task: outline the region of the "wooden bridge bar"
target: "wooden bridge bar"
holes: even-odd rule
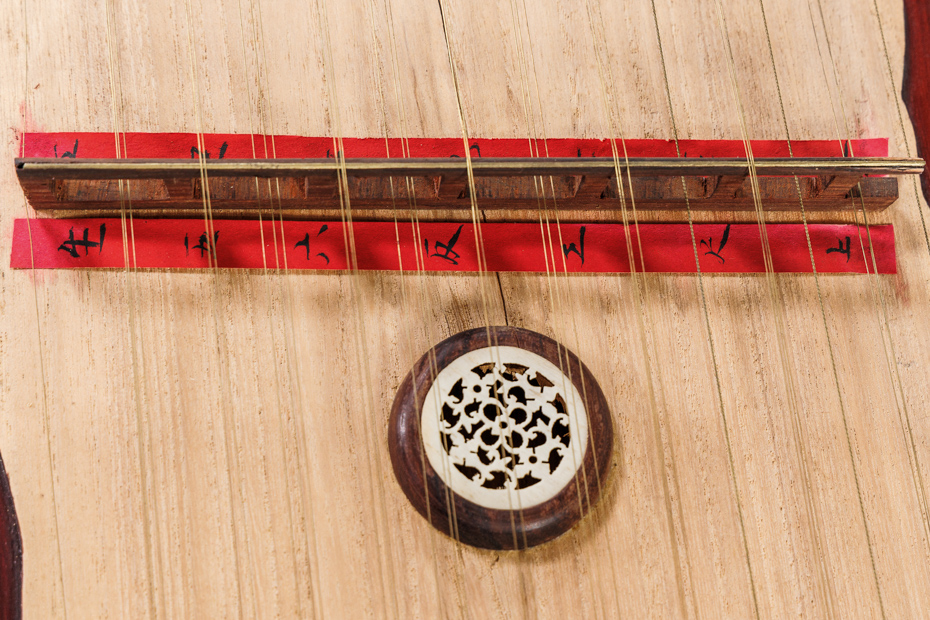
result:
[[[332,210],[340,208],[336,180],[341,165],[333,159],[281,160],[168,160],[16,159],[16,171],[30,203],[37,209],[54,209],[114,211],[128,194],[134,210],[198,208],[203,200],[201,175],[206,171],[213,209],[253,210],[271,205],[289,210],[305,208]],[[897,180],[888,176],[864,176],[920,173],[923,160],[872,158],[772,158],[755,160],[763,207],[772,210],[790,210],[798,208],[797,177],[806,207],[816,210],[853,208],[843,201],[853,190],[861,193],[866,210],[882,210],[897,199]],[[615,208],[611,200],[620,198],[613,181],[616,170],[613,160],[605,158],[473,159],[476,196],[485,208],[534,209],[541,195],[533,176],[556,181],[544,184],[546,197],[554,191],[560,208]],[[692,209],[737,211],[755,209],[751,194],[744,186],[749,170],[745,160],[734,158],[707,159],[633,158],[623,164],[624,196],[646,209],[685,209],[687,196],[679,180],[685,178]],[[426,159],[351,159],[344,162],[352,206],[376,208],[404,207],[411,197],[420,208],[466,209],[470,204],[466,161],[453,158]],[[121,196],[117,179],[129,180]]]
[[[335,175],[341,166],[332,159],[307,159],[193,160],[26,158],[14,160],[19,179],[52,178],[91,179],[198,178],[203,167],[209,176],[267,177]],[[915,158],[768,158],[756,160],[756,174],[760,176],[800,176],[854,174],[863,175],[918,174],[924,169],[924,160]],[[610,176],[616,168],[611,158],[483,158],[471,160],[475,177],[558,176],[578,175]],[[350,177],[461,176],[466,175],[466,161],[459,158],[403,159],[398,158],[366,159],[345,160],[345,170]],[[746,160],[741,158],[688,159],[672,158],[631,158],[620,167],[632,176],[739,176],[747,173]]]

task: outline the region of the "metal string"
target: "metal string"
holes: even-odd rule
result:
[[[873,266],[873,270],[867,273],[872,284],[870,289],[873,299],[882,333],[882,342],[898,415],[908,452],[909,464],[925,531],[925,545],[930,544],[930,519],[925,488],[903,386],[900,376],[884,291],[880,283],[876,283],[877,264],[864,202],[860,190],[859,201]],[[818,0],[818,8],[824,31],[825,42],[831,65],[834,83],[837,90],[839,107],[845,132],[840,132],[840,123],[836,111],[836,105],[832,105],[835,125],[842,152],[843,146],[842,133],[847,136],[846,142],[852,157],[851,133],[835,63],[822,6]],[[818,43],[818,52],[826,79],[826,64]],[[816,38],[813,9],[809,1],[808,6]],[[922,214],[915,180],[915,197],[918,210]],[[864,258],[866,254],[860,229],[859,239]],[[897,100],[892,76],[891,97]],[[902,127],[907,149],[910,154],[906,133]],[[886,62],[890,62],[885,46]],[[899,101],[899,121],[902,120]],[[875,8],[881,28],[880,16]],[[858,226],[858,213],[854,213]],[[833,103],[833,93],[831,89],[831,103]]]
[[[537,109],[543,136],[544,156],[548,157],[548,146],[535,63],[533,58],[532,70],[536,86],[537,101],[533,102],[530,92],[528,63],[523,43],[523,28],[517,19],[519,11],[515,0],[510,1],[515,46],[519,66],[524,116],[528,137],[528,145],[531,157],[540,157],[539,143],[540,139],[537,123]],[[556,323],[556,332],[565,333],[562,319],[562,293],[561,280],[570,277],[565,273],[560,279],[555,262],[555,252],[552,247],[549,200],[546,191],[544,176],[535,176],[534,181],[546,273],[546,280],[551,313]],[[594,474],[599,494],[601,490],[596,448],[593,435],[589,432],[587,446],[582,446],[582,463],[578,464],[578,456],[572,446],[571,455],[574,468],[574,483],[578,491],[579,517],[584,514],[592,509],[587,471],[584,466],[584,451],[589,445],[594,459]],[[557,340],[556,345],[563,392],[569,394],[566,381],[573,383],[571,362],[568,357],[568,350]],[[587,392],[583,372],[580,378],[587,425],[591,429]],[[531,32],[525,11],[522,22],[525,27],[529,52],[533,54]],[[555,197],[554,182],[550,175],[551,194],[556,221],[559,215]],[[588,565],[595,574],[593,581],[603,585],[602,580],[597,577],[598,567],[595,561]],[[613,569],[613,555],[607,538],[607,554]],[[572,313],[575,343],[579,342],[577,326]],[[597,600],[594,584],[588,580],[592,590],[592,600]],[[561,229],[557,221],[557,228],[561,248]],[[563,273],[567,271],[567,264],[563,256]],[[595,605],[594,613],[598,616],[598,609]]]
[[[317,7],[319,32],[323,49],[323,65],[328,77],[328,95],[331,108],[331,122],[334,130],[333,145],[337,162],[340,168],[337,181],[347,264],[352,275],[349,279],[352,292],[352,304],[358,328],[356,332],[356,344],[357,364],[361,368],[362,396],[367,411],[374,411],[374,403],[365,324],[362,312],[363,292],[359,283],[360,278],[355,241],[352,212],[341,127],[340,110],[337,92],[334,57],[330,37],[327,0],[318,0]],[[383,598],[391,605],[395,617],[399,616],[392,540],[387,528],[387,517],[389,513],[384,493],[375,493],[373,485],[368,485],[376,518],[382,527],[376,529],[378,542],[385,550],[386,568],[382,567],[380,556],[378,563]],[[384,445],[373,432],[367,415],[362,415],[363,425],[370,445],[374,447],[374,452],[366,450],[372,480],[383,480]],[[381,502],[374,502],[376,494]]]
[[[276,359],[272,365],[275,390],[275,401],[280,439],[280,453],[283,470],[287,505],[287,516],[288,532],[293,556],[293,575],[298,615],[303,615],[301,597],[300,564],[302,560],[299,556],[293,504],[291,497],[292,487],[287,450],[287,423],[281,393],[282,389],[279,366]],[[246,73],[246,98],[248,103],[249,129],[253,158],[257,158],[253,116],[252,95],[248,77],[248,63],[242,1],[238,0],[238,7],[243,63],[243,68]],[[271,281],[265,248],[264,222],[262,217],[261,188],[258,177],[254,177],[259,231],[262,248],[262,273],[265,281],[266,301],[268,310],[273,307]],[[256,29],[260,35],[262,30],[256,27],[253,2],[251,7],[252,27],[251,40],[254,44],[256,71],[258,72],[261,66],[258,49],[259,39],[256,35]],[[278,349],[272,313],[267,312],[268,331],[273,351],[276,357]],[[310,551],[316,547],[311,544],[310,533],[305,527],[305,533],[307,537],[306,564],[311,572],[311,580],[316,574],[316,570],[310,569]],[[311,612],[316,616],[315,600],[320,590],[311,582],[307,592],[311,603]],[[302,484],[298,483],[297,488],[299,508],[304,509]],[[266,135],[261,107],[259,107],[259,123],[262,136]],[[261,79],[258,79],[259,103],[263,100]],[[300,457],[296,465],[298,478],[304,478],[301,474]],[[285,362],[290,370],[287,347],[284,342]],[[274,245],[275,258],[277,261],[277,245]],[[273,211],[271,225],[274,232]],[[294,453],[299,452],[299,441]],[[264,42],[262,38],[260,44],[264,50]]]
[[[668,482],[669,472],[675,488],[676,496],[680,496],[676,463],[672,443],[668,443],[670,472],[666,471],[664,448],[661,433],[662,426],[669,428],[669,423],[658,353],[654,336],[655,325],[647,300],[652,297],[649,286],[649,278],[637,268],[634,248],[638,248],[641,265],[643,261],[643,250],[626,144],[621,118],[608,85],[614,83],[609,61],[606,33],[600,2],[587,5],[592,38],[602,45],[595,48],[602,99],[609,126],[609,141],[614,162],[614,175],[616,179],[621,217],[623,223],[627,254],[637,310],[635,314],[646,373],[646,379],[654,438],[657,448],[663,452],[659,460],[664,504],[672,554],[681,615],[687,617],[687,597],[685,591],[684,575],[691,583],[691,572],[687,549],[687,535],[682,521],[680,531],[685,552],[684,569],[674,536],[676,531]],[[637,234],[637,246],[633,244],[629,214],[626,204],[626,191],[623,181],[623,168],[625,168],[634,228]],[[620,164],[620,149],[622,149],[624,163]],[[692,600],[696,613],[698,604]],[[650,355],[650,339],[653,349]],[[655,359],[654,367],[649,359]]]
[[[749,551],[739,487],[737,480],[729,429],[724,402],[715,347],[697,246],[692,213],[685,177],[681,177],[696,268],[701,305],[713,367],[713,374],[719,410],[723,427],[731,481],[735,497],[741,538],[752,595],[754,615],[758,618],[759,614],[756,590]],[[681,157],[678,132],[672,101],[666,63],[663,49],[654,0],[651,0],[658,44],[662,66],[666,96],[677,156]]]
[[[287,504],[287,513],[288,533],[293,557],[293,575],[298,615],[302,614],[300,591],[299,563],[291,497],[291,486],[287,456],[285,423],[281,395],[281,385],[278,366],[276,362],[272,364],[275,389],[275,403],[278,416],[278,428],[281,439],[281,450],[280,455],[283,466]],[[248,66],[242,0],[238,0],[237,6],[239,19],[240,42],[242,53],[243,69],[245,76],[246,99],[248,108],[249,134],[253,159],[257,158],[253,113],[252,94],[249,84]],[[272,308],[272,300],[268,267],[265,245],[260,186],[258,177],[254,177],[259,234],[262,254],[262,273],[266,281],[265,286],[267,307]],[[268,333],[272,343],[272,351],[277,355],[277,349],[272,314],[266,313],[269,320]],[[268,482],[267,470],[265,471],[266,486]],[[253,32],[252,42],[257,44]],[[258,110],[261,122],[261,110]],[[262,87],[259,82],[259,92]]]
[[[456,103],[466,163],[467,183],[478,264],[479,279],[483,313],[488,342],[498,368],[502,366],[496,332],[491,331],[490,320],[490,297],[494,295],[488,291],[489,281],[480,217],[477,201],[468,127],[466,119],[462,94],[455,62],[454,46],[451,33],[453,16],[442,0],[437,0]],[[521,520],[521,529],[524,533],[523,542],[526,548],[525,532],[522,522],[522,504],[520,496],[516,494],[518,515],[515,515],[511,490],[507,486],[512,537],[514,548],[520,550],[519,537],[517,530],[517,518]],[[521,591],[525,601],[531,598],[525,567],[521,564],[518,572]],[[503,290],[499,288],[502,304],[504,303]]]
[[[819,510],[813,496],[812,467],[810,460],[810,449],[806,440],[797,402],[796,386],[785,359],[783,363],[786,373],[786,385],[791,400],[792,428],[796,442],[806,508],[811,521],[812,538],[817,552],[817,563],[819,582],[818,587],[821,591],[822,603],[828,616],[835,617],[836,613],[834,605],[835,592],[828,568],[827,550],[821,529],[821,519]],[[829,332],[827,328],[826,315],[818,274],[814,258],[807,217],[799,180],[796,175],[794,179],[812,270],[831,360],[835,359]],[[765,34],[789,153],[793,157],[791,137],[772,44],[764,8],[763,0],[759,0]],[[834,363],[834,381],[840,403],[842,408],[842,397]],[[779,341],[779,347],[785,346],[784,342]]]
[[[289,379],[292,385],[296,386],[296,418],[297,442],[295,448],[297,463],[300,495],[301,500],[310,504],[304,508],[305,517],[308,521],[305,531],[311,563],[309,567],[311,586],[317,594],[310,597],[315,616],[324,617],[320,564],[316,533],[315,517],[312,507],[312,487],[308,475],[300,475],[301,462],[306,473],[311,470],[301,449],[309,445],[309,436],[306,429],[306,412],[304,405],[303,385],[299,378],[301,371],[300,363],[301,355],[296,355],[294,366],[298,379],[292,376],[292,367],[288,360],[287,348],[289,339],[292,350],[298,351],[294,326],[296,322],[292,301],[294,296],[292,279],[288,276],[287,245],[285,238],[283,211],[281,200],[280,180],[275,178],[275,192],[271,193],[271,180],[268,181],[269,194],[277,198],[280,230],[281,251],[285,285],[283,289],[285,313],[285,335],[284,350]],[[261,59],[262,75],[266,78],[265,90],[269,89],[267,81],[269,75],[263,21],[260,1],[252,5],[257,7],[257,31],[262,52]],[[268,116],[272,159],[276,157],[275,131],[273,109],[272,105],[266,105]],[[278,260],[277,241],[277,233],[274,224],[274,210],[272,210],[272,232],[275,251],[276,274],[281,266]],[[261,116],[263,140],[267,157],[268,142],[263,119]],[[293,408],[294,390],[291,394]],[[254,14],[252,23],[256,23]]]
[[[732,48],[721,3],[717,0],[718,23],[726,49],[726,57],[731,86],[738,112],[738,118],[748,164],[754,204],[766,268],[766,280],[775,323],[775,330],[787,399],[792,418],[795,423],[792,427],[800,444],[798,448],[801,453],[801,472],[804,479],[805,497],[812,504],[809,476],[805,466],[807,456],[800,420],[797,386],[788,354],[783,299],[774,272],[757,174],[736,71]],[[798,194],[812,268],[822,309],[819,281],[814,260],[799,181],[795,176],[795,184]],[[776,88],[781,102],[781,92],[774,61],[774,55],[763,6],[762,11],[762,22],[765,30],[769,53],[775,75]],[[821,581],[818,588],[824,591],[824,601],[831,604],[829,584],[824,582],[826,572],[821,554],[818,564]],[[820,548],[819,532],[815,529],[817,516],[811,511],[814,524],[812,535],[819,552]],[[791,155],[790,135],[787,131],[787,120],[782,102],[782,114],[788,139],[788,148]],[[845,417],[845,410],[837,379],[836,386],[841,408]],[[827,333],[829,352],[833,360],[832,344]]]
[[[776,320],[776,327],[786,387],[793,418],[798,420],[793,428],[799,441],[803,442],[803,433],[800,425],[797,401],[797,391],[787,354],[787,347],[784,331],[784,321],[778,288],[774,281],[774,275],[769,275],[770,293]],[[750,164],[750,174],[753,181],[753,192],[760,228],[764,228],[764,219],[752,155],[734,66],[732,50],[721,5],[717,1],[718,17],[728,52],[728,64],[739,113],[740,125]],[[826,316],[805,213],[799,180],[795,176],[795,185],[798,195],[807,244],[824,324],[837,393],[848,441],[850,441],[845,408],[837,372],[834,353],[826,320]],[[820,554],[818,565],[822,582],[819,586],[824,595],[824,602],[832,613],[831,585],[828,580],[822,552],[820,539],[816,529],[817,512],[812,509],[811,514],[814,524],[814,540]],[[760,6],[782,114],[783,122],[788,140],[789,154],[793,156],[784,105],[774,60],[774,55],[763,6],[760,0]],[[871,554],[871,542],[860,492],[859,501]],[[810,484],[805,460],[807,455],[805,450],[802,454],[802,473],[805,477],[805,486]],[[853,460],[853,472],[858,491],[859,485],[857,468]],[[768,249],[767,237],[763,237],[764,248]],[[767,274],[770,266],[770,253],[767,257]],[[810,488],[805,488],[806,496],[811,494]],[[852,456],[851,443],[849,443],[851,460]],[[798,449],[804,450],[803,443]]]
[[[167,610],[163,585],[159,587],[164,576],[161,560],[161,536],[156,493],[154,487],[155,465],[152,456],[152,439],[153,433],[151,415],[145,415],[143,411],[146,398],[143,342],[140,325],[139,341],[137,346],[136,296],[135,257],[130,194],[128,181],[118,180],[122,234],[123,238],[124,273],[128,296],[130,353],[132,366],[137,448],[139,464],[144,550],[147,575],[147,599],[149,617],[158,617],[160,608]],[[107,0],[105,10],[108,73],[111,96],[111,112],[114,125],[114,145],[117,159],[123,156],[119,137],[123,134],[122,119],[123,98],[121,89],[120,60],[118,45],[115,40],[115,6],[113,0]]]
[[[629,222],[626,213],[625,196],[620,169],[616,139],[618,134],[626,153],[625,141],[617,112],[610,104],[611,99],[608,84],[613,82],[607,52],[606,33],[599,3],[586,3],[586,10],[589,28],[592,38],[603,105],[607,116],[609,140],[614,160],[614,175],[619,181],[618,187],[628,260],[629,260],[634,289],[637,298],[642,301],[639,276],[633,251]],[[614,584],[618,583],[617,570],[613,552],[610,548],[610,537],[607,542],[610,573]],[[647,384],[650,395],[650,405],[654,404],[653,380],[647,357]],[[565,247],[561,232],[561,224],[557,207],[554,212],[558,233],[558,242],[560,249]],[[578,338],[577,313],[573,311],[570,315],[576,341]],[[540,113],[542,123],[542,109],[537,77],[534,70],[534,76],[537,98],[540,102]],[[640,337],[645,338],[645,325],[640,322],[642,315],[637,315]],[[603,484],[599,470],[595,469],[595,482],[600,490]],[[567,272],[567,254],[563,252],[561,256],[563,272]],[[581,379],[585,400],[587,400],[585,380],[582,374]],[[551,176],[550,187],[552,191],[554,204],[555,186]],[[592,452],[596,455],[596,450],[592,442]],[[619,600],[615,600],[617,606],[619,614]],[[548,144],[544,142],[546,148],[548,153]],[[635,201],[633,205],[635,215]]]
[[[395,103],[400,119],[401,157],[409,157],[408,127],[403,93],[400,84],[399,67],[392,10],[388,1],[383,0],[385,19],[383,25],[387,27],[389,36]],[[408,299],[407,278],[403,262],[394,178],[390,176],[389,183],[395,232],[397,243],[402,316],[412,316]],[[418,281],[422,282],[424,262],[419,241],[419,226],[412,177],[404,177],[414,239],[415,267]],[[428,536],[434,574],[438,607],[441,616],[447,616],[445,598],[440,583],[440,573],[435,540],[438,533],[431,527]],[[390,158],[389,128],[384,90],[384,76],[381,62],[375,60],[379,101],[384,135],[386,156]],[[422,441],[417,441],[422,473],[427,521],[432,525],[433,519],[426,470],[426,456]],[[415,341],[410,323],[403,320],[406,349],[413,354]],[[433,316],[427,309],[422,285],[418,290],[418,316],[424,317]],[[414,412],[418,437],[421,416],[417,385],[413,384]],[[375,26],[380,21],[376,18],[374,0],[370,0],[368,4],[373,41],[377,41]],[[436,369],[435,350],[431,348],[429,354],[432,383],[436,380]],[[457,596],[460,601],[459,613],[463,617],[467,616],[464,606],[465,601]],[[411,377],[416,380],[416,364],[411,356]],[[430,342],[433,342],[431,321],[426,321]],[[438,390],[436,396],[436,411],[442,410]],[[455,584],[457,590],[460,584],[460,575],[456,574]],[[445,454],[445,469],[449,467],[449,455]],[[456,562],[455,567],[461,571],[463,562]],[[448,506],[450,491],[446,489],[446,501]],[[450,532],[454,535],[458,527],[453,527]]]
[[[813,250],[810,240],[800,187],[797,177],[795,177],[796,188],[798,192],[801,208],[801,212],[804,223],[808,246],[810,256],[817,289],[821,312],[821,316],[823,323],[831,358],[838,395],[840,390],[833,350],[827,323],[823,300],[816,269],[813,258]],[[863,522],[865,528],[874,578],[879,598],[879,603],[882,608],[882,613],[884,614],[883,605],[876,566],[867,523],[865,519],[865,511],[863,501],[861,494],[859,496],[860,508],[862,512]],[[825,593],[828,598],[826,602],[830,611],[831,615],[835,615],[835,610],[833,607],[833,597],[835,597],[833,590],[832,584],[829,580],[829,574],[826,569],[825,560],[823,556],[824,549],[819,549],[821,552],[822,573],[823,571],[826,586]],[[781,94],[780,87],[778,87],[779,102],[786,134],[788,141],[789,153],[791,153],[791,140],[787,122],[787,116],[785,112],[784,103]],[[873,301],[874,303],[875,291],[874,275],[868,269],[868,264],[866,260],[866,267],[871,286]],[[827,76],[822,53],[820,49],[819,41],[817,41],[817,45],[825,80]],[[774,54],[771,49],[771,43],[769,37],[769,44],[770,54],[776,79],[776,86],[778,86],[777,72],[775,69]],[[848,433],[848,427],[846,427],[845,412],[844,410],[844,426],[847,432],[847,440],[851,458],[852,459],[851,439]],[[819,518],[816,512],[812,512],[812,516],[815,520]],[[831,104],[833,97],[832,90],[828,88],[828,92],[831,98]],[[834,111],[834,121],[837,122],[835,111],[835,107],[831,106]],[[862,244],[861,229],[859,230],[860,245]],[[865,248],[862,246],[863,257],[866,258]],[[853,463],[854,475],[858,475],[855,469],[855,463]],[[813,27],[813,14],[811,10],[811,22]],[[823,544],[819,539],[816,541],[819,545]],[[816,29],[814,29],[814,36],[816,41]],[[842,142],[840,142],[841,155],[842,153]],[[766,25],[766,33],[768,39],[768,30]],[[868,233],[868,225],[866,222],[866,228]],[[863,214],[865,217],[864,206],[863,206]],[[764,18],[764,7],[763,9],[763,20]],[[886,362],[887,360],[887,351],[886,349]],[[858,479],[857,482],[857,492],[858,490]]]
[[[52,507],[55,543],[57,554],[58,577],[57,582],[60,590],[62,617],[66,620],[68,615],[66,591],[64,581],[64,565],[61,540],[60,520],[58,505],[58,483],[56,479],[56,465],[55,452],[52,446],[52,437],[48,401],[48,394],[42,331],[38,284],[39,279],[35,265],[35,249],[32,231],[33,216],[24,193],[23,204],[28,233],[30,264],[30,278],[33,284],[33,302],[36,320],[37,350],[40,375],[41,417],[45,437],[46,456],[48,460],[50,480],[50,496]],[[22,114],[23,120],[21,135],[21,157],[26,157],[26,142],[28,103],[30,99],[29,72],[28,0],[23,0],[22,7],[24,58],[23,77],[24,93]]]
[[[490,317],[490,298],[494,295],[488,291],[489,281],[480,217],[477,202],[469,135],[462,96],[455,64],[454,48],[451,36],[452,16],[442,0],[437,0],[455,97],[466,163],[470,209],[477,254],[479,279],[484,321],[488,342],[492,351],[492,355],[498,357],[495,361],[500,368],[501,363],[496,333],[491,330]],[[522,508],[518,505],[520,516],[515,516],[512,495],[508,486],[508,500],[514,549],[520,548],[516,522],[517,517],[522,520]],[[526,596],[526,587],[524,571],[520,570],[521,588]],[[517,496],[518,504],[521,499]],[[524,537],[524,548],[526,542]]]
[[[400,113],[401,129],[401,156],[410,157],[405,99],[399,80],[399,67],[392,9],[389,2],[383,0],[391,48],[392,65],[394,72],[394,91],[395,103]],[[410,221],[414,242],[415,269],[420,280],[425,272],[425,262],[420,243],[422,239],[413,181],[410,177],[405,177],[405,181],[410,212]],[[453,564],[456,599],[460,617],[465,618],[470,617],[465,594],[461,590],[464,579],[464,562],[461,545],[453,545],[456,560]],[[460,543],[457,516],[450,488],[445,487],[443,492],[450,536]],[[424,494],[428,523],[433,523],[432,508],[428,500],[429,494],[426,473],[427,464],[424,447],[420,441],[418,448],[423,476]],[[435,542],[438,532],[430,531],[430,545],[436,577],[437,598],[441,610],[444,603],[439,582],[439,571]],[[434,347],[427,350],[427,359],[431,382],[435,382],[438,370]],[[426,310],[426,296],[422,286],[418,290],[417,301],[419,316],[431,316]],[[406,282],[402,267],[400,251],[398,247],[401,276],[402,304],[406,302]],[[449,454],[445,454],[442,463],[445,477],[449,480],[450,460]],[[436,342],[431,322],[427,321],[426,325],[428,342]],[[405,335],[408,346],[412,346],[413,340],[409,324],[405,323]],[[441,408],[441,397],[437,390],[434,394],[437,415]],[[383,108],[383,76],[379,75],[379,92]],[[395,235],[400,237],[394,202]],[[393,180],[389,178],[393,202],[396,197]],[[419,435],[420,414],[416,413],[416,427]],[[414,397],[415,411],[419,411],[421,403]],[[383,111],[385,134],[387,131],[386,112]],[[415,367],[411,366],[411,376]]]
[[[215,239],[210,189],[206,165],[203,120],[199,91],[199,75],[195,58],[193,9],[190,0],[185,0],[188,36],[189,64],[197,126],[198,157],[203,204],[204,222],[208,239],[208,263],[213,272],[213,316],[216,335],[216,348],[221,387],[220,403],[223,427],[225,458],[229,491],[230,525],[236,576],[236,589],[240,616],[244,613],[246,605],[246,593],[242,587],[243,551],[239,547],[239,529],[236,522],[243,524],[244,554],[251,566],[257,566],[253,556],[249,524],[250,506],[244,487],[244,478],[241,473],[239,458],[241,446],[235,424],[231,419],[232,401],[228,366],[222,362],[230,359],[225,331],[220,317],[217,300],[221,297],[216,243],[211,242]],[[248,583],[252,616],[257,615],[255,571],[248,571]],[[234,497],[237,479],[242,516],[237,518],[236,503]]]

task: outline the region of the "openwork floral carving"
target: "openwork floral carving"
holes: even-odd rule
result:
[[[557,385],[537,369],[516,363],[487,362],[474,367],[459,378],[443,398],[440,425],[442,444],[451,465],[473,482],[486,489],[524,489],[534,486],[552,475],[566,458],[570,458],[571,430],[566,400]]]

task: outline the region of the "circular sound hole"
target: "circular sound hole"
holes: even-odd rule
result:
[[[604,395],[586,367],[574,355],[546,336],[518,328],[491,327],[493,347],[489,345],[487,327],[464,332],[445,340],[422,358],[400,388],[393,406],[389,439],[395,474],[409,500],[435,527],[471,545],[498,549],[524,548],[550,540],[573,526],[593,506],[606,479],[612,445],[612,426]]]
[[[464,354],[439,372],[423,403],[420,419],[422,442],[430,465],[453,492],[483,507],[501,510],[529,508],[551,499],[575,477],[582,462],[587,438],[587,416],[582,397],[568,376],[543,357],[524,349],[501,346],[481,348]]]

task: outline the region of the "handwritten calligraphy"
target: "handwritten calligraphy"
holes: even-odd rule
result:
[[[219,151],[217,159],[224,159],[228,146],[228,142],[224,141],[221,145]],[[191,159],[198,159],[200,155],[200,152],[196,146],[192,146],[190,150],[190,155]],[[204,150],[204,159],[211,159],[211,152]]]
[[[715,251],[713,248],[713,239],[711,236],[706,240],[702,239],[700,242],[700,247],[707,247],[708,251],[703,254],[706,255],[710,255],[715,257],[719,260],[721,264],[725,263],[725,259],[721,254],[729,238],[731,227],[730,223],[725,228],[717,248]]]
[[[214,232],[212,245],[209,241],[209,238],[207,232],[202,233],[199,237],[197,245],[193,246],[193,249],[200,249],[200,257],[203,258],[205,253],[215,254],[216,243],[218,242],[219,234],[218,230]],[[189,244],[189,236],[185,233],[184,241],[184,245],[187,255],[189,256],[190,249]]]
[[[827,254],[835,253],[846,254],[846,261],[848,264],[851,254],[851,237],[846,235],[845,240],[845,247],[842,240],[843,239],[838,239],[838,247],[832,247],[825,250]]]
[[[584,248],[586,227],[582,226],[580,229],[579,238],[579,244],[578,246],[573,242],[567,245],[563,243],[563,251],[566,259],[571,252],[575,254],[580,258],[582,266],[584,263]]]
[[[85,227],[83,231],[83,235],[81,239],[75,239],[73,227],[69,229],[68,239],[63,242],[58,248],[58,251],[66,251],[74,258],[81,258],[77,250],[78,247],[83,247],[85,256],[89,255],[89,249],[97,246],[102,254],[106,230],[106,224],[101,224],[99,228],[99,234],[98,241],[93,241],[89,239],[89,228]]]
[[[346,270],[351,268],[389,270],[543,272],[554,269],[558,272],[629,273],[629,243],[633,243],[638,267],[647,272],[695,273],[694,246],[689,225],[643,223],[629,229],[620,224],[550,224],[548,229],[529,223],[482,223],[480,249],[472,223],[422,222],[415,226],[381,222],[354,222],[351,231],[355,251],[350,263],[345,222],[265,222],[225,220],[216,224],[223,230],[202,230],[189,220],[134,220],[132,239],[126,237],[118,219],[75,219],[35,218],[15,221],[11,265],[18,268],[48,268],[125,267],[125,248],[129,248],[132,265],[142,268],[182,268],[214,266],[222,268],[263,268],[270,260],[277,265],[290,252],[296,260],[287,264],[296,269]],[[776,272],[812,273],[810,247],[814,248],[817,273],[866,273],[873,271],[871,258],[874,251],[877,273],[895,273],[894,232],[890,225],[869,226],[869,237],[855,225],[809,224],[810,246],[802,224],[768,224],[767,228],[771,254],[771,268]],[[701,262],[702,273],[765,273],[767,265],[757,224],[697,224],[693,225],[700,255],[713,258]],[[553,264],[548,243],[557,238],[564,259]],[[865,254],[853,248],[853,241],[861,236]]]
[[[71,151],[66,151],[62,153],[61,158],[76,158],[77,152],[78,152],[79,140],[75,138],[74,146]],[[57,145],[56,143],[53,147],[53,151],[56,158],[58,158]]]
[[[460,254],[453,250],[464,225],[460,225],[456,231],[446,243],[434,242],[434,253],[430,254],[428,239],[424,238],[424,245],[426,250],[427,256],[437,257],[447,261],[454,265],[458,265],[457,259],[461,258]],[[442,253],[438,252],[441,247],[445,251]]]
[[[310,238],[310,234],[306,233],[303,239],[299,241],[295,244],[294,249],[301,247],[304,247],[306,251],[306,260],[310,261],[310,249],[311,243]],[[330,265],[330,259],[325,252],[320,252],[315,255],[324,259],[325,259],[327,265]],[[328,225],[323,224],[315,236],[318,237],[328,229]]]

